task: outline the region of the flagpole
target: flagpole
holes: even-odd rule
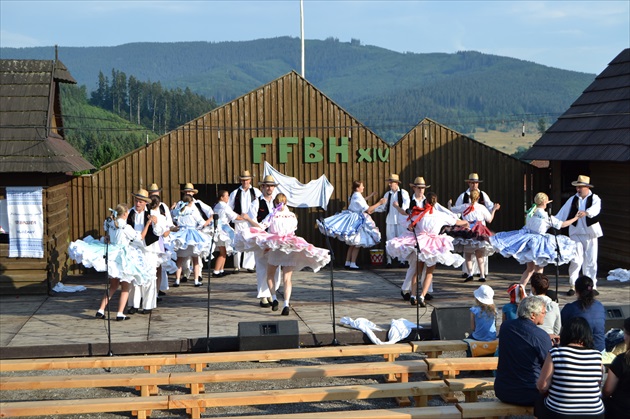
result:
[[[304,79],[305,77],[305,57],[304,36],[304,27],[303,4],[303,0],[300,0],[300,20],[301,42],[301,75]]]

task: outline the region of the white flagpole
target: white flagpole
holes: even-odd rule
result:
[[[301,75],[304,79],[305,77],[305,57],[304,36],[304,27],[303,4],[303,0],[300,0],[300,18],[301,40]]]

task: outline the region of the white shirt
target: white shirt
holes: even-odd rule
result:
[[[493,208],[494,204],[486,193],[480,190],[480,195],[482,195],[485,203],[484,205],[490,212]],[[471,192],[470,188],[469,188],[459,196],[456,201],[455,206],[459,206],[463,204],[465,204],[464,201],[464,196],[466,195],[470,196],[470,192]],[[470,203],[470,198],[469,201]]]
[[[451,226],[455,224],[456,220],[446,214],[435,210],[435,207],[432,213],[426,213],[420,221],[416,225],[415,229],[416,233],[422,233],[429,234],[438,235],[441,229],[445,225]]]
[[[228,224],[238,217],[239,215],[235,213],[231,207],[225,202],[219,201],[215,206],[213,210],[219,217],[219,222],[226,224]]]
[[[462,215],[462,219],[470,223],[475,222],[480,222],[484,225],[491,220],[492,216],[488,209],[483,205],[476,202],[473,206],[473,210],[463,216],[463,214],[470,206],[469,202],[458,206],[451,207],[451,211],[454,213],[462,214]]]
[[[560,229],[562,225],[562,221],[557,218],[553,216],[550,217],[543,209],[537,208],[531,217],[527,217],[525,227],[527,229],[534,233],[541,234],[545,234],[550,227],[552,227],[556,229]]]
[[[251,214],[252,201],[250,189],[253,189],[255,199],[259,198],[263,194],[259,189],[249,186],[251,187],[246,190],[245,191],[241,185],[239,188],[231,192],[229,198],[228,204],[234,211],[235,207],[235,201],[237,193],[242,192],[240,196],[241,210],[241,214],[247,213],[254,220],[256,216]],[[235,221],[235,223],[248,223],[244,219],[239,221]]]
[[[109,237],[111,244],[124,246],[128,245],[132,241],[136,240],[140,241],[142,240],[140,232],[136,231],[132,226],[128,225],[126,219],[122,218],[118,218],[117,221],[118,226],[117,228],[113,220],[109,219],[105,220],[104,229]]]
[[[351,197],[350,202],[348,206],[348,210],[354,212],[358,213],[362,213],[368,210],[369,206],[366,201],[362,194],[358,192],[354,192]]]
[[[264,228],[268,228],[268,232],[284,236],[293,235],[296,230],[298,225],[297,218],[294,213],[290,211],[286,205],[272,217],[272,213],[264,219],[261,224]]]
[[[375,209],[375,212],[383,212],[388,211],[386,218],[386,224],[399,224],[404,225],[407,217],[400,214],[393,204],[399,200],[398,194],[402,194],[402,205],[399,207],[406,211],[410,206],[410,200],[409,193],[405,190],[399,189],[395,191],[390,190],[385,193],[383,197],[386,201],[386,202]],[[389,208],[387,208],[387,202],[389,199]]]
[[[587,217],[591,218],[600,214],[601,208],[601,199],[590,191],[586,198],[582,198],[577,194],[569,198],[565,203],[556,216],[560,220],[566,221],[570,212],[574,197],[578,197],[578,211],[587,211]],[[603,233],[599,222],[591,225],[590,227],[586,225],[586,217],[583,217],[577,220],[576,226],[572,225],[569,226],[569,236],[578,235],[586,235],[592,238],[597,238],[603,236]],[[591,208],[586,209],[586,202],[589,196],[593,196]]]

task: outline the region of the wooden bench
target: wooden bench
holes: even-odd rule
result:
[[[458,402],[457,407],[460,411],[463,419],[466,418],[497,418],[502,416],[515,415],[533,415],[533,407],[519,406],[505,403],[498,401],[491,401],[489,402],[459,403]]]
[[[88,399],[72,400],[53,400],[21,402],[0,402],[0,417],[15,417],[47,415],[76,414],[114,412],[123,412],[130,411],[140,419],[145,419],[150,415],[152,410],[167,410],[169,407],[169,396],[150,396],[152,397],[114,398]]]
[[[251,391],[170,396],[169,409],[186,409],[193,419],[199,419],[201,413],[207,408],[247,405],[263,405],[348,400],[360,400],[376,398],[406,398],[413,397],[415,406],[420,407],[427,406],[429,396],[443,395],[449,391],[449,387],[442,381],[425,381],[421,382],[413,382],[341,386],[299,388],[276,390]]]
[[[485,391],[494,391],[494,377],[490,377],[488,378],[470,378],[448,379],[444,380],[452,391],[460,391],[464,393],[466,403],[467,402],[477,402],[480,394]]]
[[[333,411],[304,413],[282,414],[272,414],[249,416],[235,416],[223,417],[220,419],[260,419],[264,417],[266,419],[433,419],[437,418],[446,419],[461,419],[461,413],[456,406],[433,406],[431,407],[388,409],[361,410],[349,411]]]
[[[437,358],[445,351],[466,351],[468,348],[468,344],[462,340],[428,340],[424,341],[414,341],[410,342],[413,352],[426,354],[428,358]]]
[[[456,378],[460,371],[472,371],[495,370],[497,369],[498,361],[498,357],[477,357],[473,358],[436,358],[434,359],[428,358],[424,360],[427,364],[429,373],[436,373],[441,372],[444,379],[452,379]]]

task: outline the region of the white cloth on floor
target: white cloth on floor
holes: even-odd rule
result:
[[[74,286],[64,285],[63,283],[59,282],[53,287],[53,292],[76,292],[83,291],[87,289],[85,286],[80,285]]]
[[[619,268],[615,269],[608,272],[608,275],[607,280],[612,281],[616,281],[625,282],[630,281],[630,270]]]
[[[416,326],[416,324],[404,319],[392,319],[388,333],[388,341],[386,342],[381,341],[373,332],[375,330],[380,331],[384,330],[367,319],[363,318],[352,319],[352,318],[346,316],[341,318],[340,322],[345,325],[363,331],[373,343],[378,345],[385,344],[394,344],[407,337]]]

